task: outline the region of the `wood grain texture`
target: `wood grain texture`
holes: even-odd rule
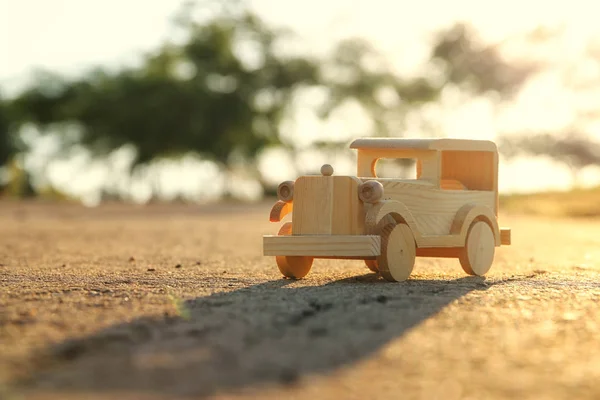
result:
[[[498,155],[496,152],[483,151],[441,151],[441,179],[453,179],[459,181],[470,190],[491,191],[495,193],[494,203],[492,208],[496,216],[498,216]]]
[[[305,277],[310,271],[314,260],[312,257],[304,256],[279,256],[275,258],[278,268],[282,274],[284,276],[291,279],[301,279]]]
[[[385,179],[378,179],[384,186],[384,199],[397,201],[406,205],[416,226],[412,227],[420,246],[453,246],[467,234],[461,229],[460,238],[450,236],[442,240],[442,236],[458,235],[458,232],[450,232],[457,213],[464,204],[471,203],[489,207],[493,215],[488,218],[493,228],[496,244],[501,245],[500,231],[496,229],[499,203],[498,196],[498,157],[496,145],[490,141],[454,139],[424,139],[369,138],[355,140],[350,147],[358,150],[358,158],[357,173],[363,180],[377,177],[376,166],[378,160],[384,158],[412,158],[417,160],[416,168],[417,180]],[[442,244],[438,239],[447,242]],[[510,239],[504,239],[508,244]]]
[[[358,192],[359,190],[359,199],[365,203],[374,204],[378,202],[382,199],[384,191],[383,186],[379,181],[375,180],[367,180],[359,185]]]
[[[399,223],[403,222],[408,224],[414,232],[415,237],[420,237],[420,233],[416,229],[416,223],[410,211],[405,205],[397,201],[389,200],[385,200],[373,205],[369,205],[366,209],[366,214],[365,221],[367,234],[375,235],[379,235],[385,225],[394,222]]]
[[[444,190],[467,190],[467,187],[461,182],[457,180],[453,179],[442,179],[440,183],[440,188]]]
[[[358,196],[358,185],[363,182],[356,177],[342,176],[305,176],[298,179],[295,184],[295,194],[293,224],[293,235],[331,235],[359,235],[364,233],[364,226],[365,212],[364,207]]]
[[[334,177],[312,176],[304,176],[297,179],[295,183],[295,200],[293,220],[293,235],[314,234],[319,234],[328,235],[332,233],[333,203],[333,183]]]
[[[422,236],[429,235],[448,235],[452,224],[458,211],[466,204],[472,203],[487,206],[493,209],[495,204],[495,192],[479,191],[447,190],[442,190],[426,186],[416,186],[411,182],[386,180],[382,182],[384,189],[384,199],[389,200],[394,200],[403,204],[409,209],[416,224],[416,227]]]
[[[500,247],[501,243],[500,232],[497,221],[493,212],[490,208],[480,204],[471,203],[473,204],[467,204],[458,211],[451,227],[451,234],[458,235],[465,240],[470,226],[471,226],[474,220],[479,219],[486,220],[491,227],[494,237],[495,245]]]
[[[398,150],[403,149],[430,150],[463,150],[480,151],[497,152],[497,147],[494,142],[487,140],[480,140],[449,138],[358,138],[351,143],[350,148],[355,149],[371,149],[375,150],[392,149]]]
[[[494,236],[491,228],[485,221],[475,221],[469,230],[465,246],[462,250],[459,256],[460,263],[463,269],[467,274],[481,276],[485,275],[489,270],[493,263],[495,251],[495,247]]]
[[[511,229],[509,228],[502,227],[501,229],[500,227],[500,232],[501,244],[504,245],[511,245]]]
[[[306,276],[310,272],[314,260],[312,257],[302,256],[293,256],[277,255],[275,258],[279,271],[286,277],[292,279],[300,279]],[[292,223],[288,222],[283,224],[278,233],[279,236],[289,236],[292,232]]]
[[[379,256],[381,247],[381,237],[373,235],[348,235],[322,236],[318,235],[286,236],[281,236],[265,235],[263,238],[263,254],[266,256],[275,256],[279,255],[292,256],[328,256],[333,257],[337,256],[360,257],[366,257]]]
[[[279,200],[286,202],[290,202],[293,200],[294,190],[294,182],[292,181],[284,181],[278,186],[277,191],[277,195]]]
[[[425,247],[423,248],[417,248],[416,253],[418,257],[424,257],[447,258],[458,258],[463,247]]]
[[[481,206],[473,204],[467,204],[460,209],[455,215],[451,223],[451,227],[447,233],[443,234],[422,234],[416,219],[405,204],[394,200],[387,200],[371,206],[367,208],[366,219],[366,232],[369,234],[378,234],[384,225],[391,222],[404,222],[412,229],[418,248],[441,248],[464,247],[468,230],[472,221],[481,216],[487,216],[493,230],[495,237],[495,245],[500,246],[499,231],[493,213],[489,207]]]
[[[341,235],[360,235],[365,233],[365,208],[358,195],[358,188],[362,181],[355,177],[341,176],[334,177],[332,202],[331,206],[333,210],[332,221],[332,234]]]
[[[461,181],[469,190],[475,190],[492,191],[495,189],[497,172],[497,160],[496,153],[491,152],[461,151],[441,151],[442,173],[442,179],[451,179]]]
[[[410,227],[406,224],[401,223],[399,224],[394,223],[386,225],[382,230],[381,235],[381,254],[377,259],[377,268],[379,272],[386,280],[394,282],[404,281],[408,279],[414,267],[416,255],[416,244]]]
[[[278,200],[275,204],[271,210],[270,214],[270,218],[269,218],[271,222],[278,222],[282,220],[285,216],[293,211],[293,202],[286,202]]]

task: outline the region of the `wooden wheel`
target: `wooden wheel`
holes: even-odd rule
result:
[[[381,232],[381,254],[377,259],[378,270],[383,277],[389,281],[403,281],[408,279],[413,269],[416,257],[416,246],[413,234],[409,226],[404,223],[391,223],[384,226]]]
[[[484,276],[492,266],[495,252],[495,241],[493,232],[490,226],[484,221],[475,221],[470,227],[467,236],[465,246],[461,251],[459,257],[460,264],[465,272],[470,275]]]
[[[366,266],[373,272],[377,273],[379,270],[378,271],[377,261],[375,260],[364,260]]]
[[[313,257],[303,256],[276,256],[276,262],[280,271],[285,277],[293,279],[300,279],[306,276],[309,272],[313,263]],[[292,231],[292,223],[288,222],[283,225],[279,230],[278,235],[291,235]]]

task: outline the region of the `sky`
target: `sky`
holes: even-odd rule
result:
[[[339,39],[356,36],[366,37],[387,56],[399,72],[406,74],[417,72],[420,64],[427,55],[425,45],[433,32],[459,21],[470,21],[486,41],[497,42],[528,31],[540,25],[549,27],[566,26],[566,31],[562,39],[547,50],[546,56],[556,64],[556,68],[535,80],[525,89],[515,105],[502,109],[500,115],[490,104],[480,100],[449,109],[443,116],[447,136],[487,138],[494,139],[498,129],[541,128],[567,124],[573,117],[572,100],[562,87],[558,77],[568,67],[572,67],[591,38],[600,37],[600,30],[593,1],[573,0],[569,1],[507,0],[500,2],[485,2],[474,0],[435,1],[377,0],[250,0],[254,9],[272,24],[289,27],[295,31],[299,39],[292,50],[323,54]],[[25,84],[31,71],[36,68],[48,69],[72,76],[96,65],[117,66],[134,63],[138,57],[174,35],[170,19],[180,6],[180,0],[0,0],[0,93],[14,93]],[[502,191],[526,191],[537,188],[565,188],[571,183],[568,170],[543,160],[503,164],[501,168],[500,186]],[[315,119],[314,115],[302,114],[300,120],[304,122],[293,130],[334,137],[338,135],[353,137],[357,121],[350,124],[336,123],[324,125]],[[598,171],[591,171],[583,180],[593,184],[600,182]],[[578,72],[600,78],[597,65]],[[527,49],[515,47],[512,56],[516,59],[527,56]],[[341,171],[352,174],[352,165],[344,165]],[[598,105],[599,92],[589,96]],[[272,179],[287,179],[291,177],[275,174]]]
[[[419,42],[432,31],[448,25],[457,20],[471,21],[486,39],[495,41],[541,23],[549,25],[567,23],[580,35],[598,34],[598,26],[590,9],[591,1],[558,1],[554,2],[507,0],[493,4],[474,0],[437,1],[433,0],[411,1],[369,0],[305,0],[301,1],[251,0],[254,7],[271,23],[292,27],[301,36],[307,49],[323,48],[346,36],[360,35],[370,39],[386,52],[400,67],[409,68],[414,61],[424,54]],[[128,62],[142,51],[151,49],[173,32],[169,19],[179,7],[181,0],[156,0],[151,2],[138,0],[0,0],[0,54],[7,55],[0,60],[0,82],[5,86],[20,77],[32,67],[38,66],[69,72],[78,72],[82,67],[100,64]]]
[[[68,74],[80,73],[83,69],[100,64],[119,64],[131,62],[141,52],[149,50],[168,37],[170,30],[169,17],[175,10],[177,1],[158,0],[153,2],[133,0],[122,1],[108,0],[98,1],[90,0],[0,0],[0,85],[10,87],[18,85],[26,78],[32,68],[40,67]]]

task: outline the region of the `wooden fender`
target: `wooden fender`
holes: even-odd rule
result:
[[[379,234],[382,227],[386,224],[390,222],[389,218],[393,218],[398,223],[405,222],[412,230],[417,246],[429,247],[427,242],[428,237],[423,237],[417,228],[413,215],[410,211],[403,203],[393,200],[387,200],[376,203],[367,210],[366,215],[366,226],[367,234],[375,235]],[[456,239],[452,240],[452,245],[449,244],[443,247],[463,247],[467,236],[468,230],[472,223],[476,220],[485,220],[490,226],[494,234],[494,239],[496,246],[500,246],[501,242],[500,233],[496,217],[491,208],[482,205],[470,204],[466,204],[457,212],[451,227],[450,235],[455,235]]]
[[[494,213],[491,208],[483,205],[467,204],[462,207],[457,213],[452,224],[450,233],[453,235],[460,235],[463,244],[466,239],[468,231],[472,223],[476,220],[482,220],[488,223],[492,229],[494,236],[495,245],[500,246],[501,242],[500,231],[495,214]]]
[[[379,234],[382,227],[386,224],[393,221],[386,221],[386,216],[390,216],[398,223],[405,222],[411,229],[417,243],[419,243],[421,236],[418,230],[412,214],[404,204],[398,201],[392,200],[386,200],[384,201],[380,201],[369,208],[366,213],[366,226],[367,234],[374,235]]]
[[[278,222],[282,220],[286,215],[292,212],[293,208],[293,202],[284,202],[280,200],[275,203],[270,213],[270,222]]]

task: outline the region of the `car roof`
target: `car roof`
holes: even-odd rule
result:
[[[360,138],[355,140],[350,144],[350,148],[355,149],[392,150],[408,149],[427,150],[445,150],[468,151],[484,151],[497,152],[497,146],[493,141],[485,140],[446,138],[424,138],[426,139],[403,138],[373,137],[375,138]]]

